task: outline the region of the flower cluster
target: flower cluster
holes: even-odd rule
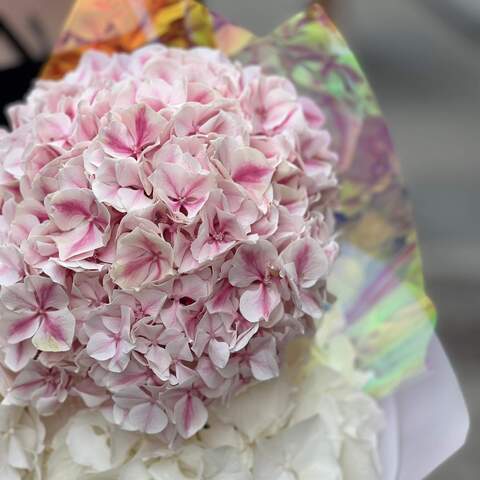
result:
[[[162,480],[166,478],[174,480],[267,480],[276,479],[379,480],[382,476],[378,447],[380,434],[385,422],[383,413],[374,400],[361,390],[365,383],[355,387],[343,374],[348,373],[349,368],[334,371],[322,364],[316,363],[313,372],[305,375],[298,361],[305,349],[305,341],[294,347],[302,352],[290,352],[293,362],[285,364],[280,377],[246,389],[238,395],[227,405],[212,404],[208,427],[175,449],[167,450],[153,437],[125,432],[110,424],[98,413],[90,411],[75,411],[54,435],[50,447],[51,453],[41,464],[44,477],[53,480],[67,477],[71,480],[87,478],[110,478],[148,480]],[[85,449],[83,445],[90,445],[95,448]],[[358,377],[365,373],[355,370]]]
[[[157,434],[166,441],[191,437],[207,423],[207,407],[213,399],[228,400],[250,381],[266,381],[278,375],[281,349],[290,339],[311,332],[325,302],[326,278],[337,253],[331,209],[336,190],[335,161],[321,111],[310,100],[299,97],[288,79],[265,75],[257,66],[241,67],[210,49],[178,50],[155,44],[128,55],[85,54],[78,68],[60,81],[39,81],[25,103],[9,108],[12,133],[0,132],[0,319],[1,363],[11,384],[4,404],[33,407],[42,415],[51,415],[70,397],[80,397],[88,408],[99,408],[107,420],[126,430]]]

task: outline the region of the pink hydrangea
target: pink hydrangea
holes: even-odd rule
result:
[[[87,407],[100,409],[108,419],[126,429],[158,435],[166,441],[191,437],[208,422],[208,405],[215,399],[227,400],[248,382],[269,380],[279,374],[282,349],[292,337],[309,334],[324,310],[326,279],[338,250],[333,238],[332,201],[337,184],[334,169],[336,161],[321,110],[312,102],[299,96],[288,79],[266,75],[257,67],[242,67],[210,49],[177,50],[154,45],[127,55],[108,56],[94,51],[85,54],[77,69],[60,81],[38,81],[25,102],[8,109],[12,131],[0,134],[0,363],[13,381],[5,402],[36,407],[41,414],[51,414],[71,396],[81,397]]]

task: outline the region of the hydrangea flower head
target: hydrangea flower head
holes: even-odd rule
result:
[[[5,403],[21,406],[31,405],[42,415],[51,415],[70,397],[79,397],[87,407],[100,410],[106,419],[126,430],[158,435],[166,441],[194,436],[207,422],[209,404],[216,399],[226,401],[251,381],[261,382],[277,376],[283,347],[294,337],[311,333],[315,318],[320,318],[325,304],[326,279],[338,250],[333,237],[332,200],[337,184],[334,172],[335,160],[321,110],[310,101],[300,98],[288,79],[264,74],[258,67],[235,64],[210,49],[180,50],[154,45],[132,53],[109,56],[96,52],[86,52],[77,69],[59,81],[38,81],[25,103],[9,108],[12,131],[0,134],[0,316],[1,364],[12,380]]]

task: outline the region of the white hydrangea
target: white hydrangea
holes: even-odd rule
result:
[[[0,405],[0,478],[3,480],[21,480],[31,473],[35,474],[39,464],[38,459],[44,448],[45,433],[45,429],[36,412],[30,409],[12,406]]]
[[[181,446],[170,449],[156,442],[153,437],[120,431],[104,420],[101,415],[86,411],[79,412],[56,435],[52,444],[53,451],[46,462],[45,478],[49,480],[107,480],[111,479],[164,480],[318,480],[376,480],[381,478],[377,452],[377,438],[383,424],[383,416],[375,401],[329,367],[319,366],[295,385],[287,371],[279,378],[250,387],[228,404],[212,406],[209,427]]]
[[[292,343],[287,353],[280,377],[248,387],[226,404],[213,403],[210,408],[208,426],[184,443],[165,445],[156,436],[124,431],[108,422],[99,410],[79,410],[79,404],[65,405],[55,416],[45,418],[47,433],[45,441],[45,428],[34,413],[25,408],[0,406],[0,455],[1,480],[304,480],[381,480],[381,470],[378,457],[378,437],[383,425],[383,414],[376,402],[362,390],[370,375],[357,369],[355,349],[348,338],[338,333],[339,316],[329,315],[316,335],[314,349],[306,339]]]

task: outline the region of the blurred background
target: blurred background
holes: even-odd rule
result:
[[[323,2],[363,64],[386,115],[401,159],[405,178],[412,197],[425,268],[428,290],[438,307],[440,336],[459,376],[471,413],[472,427],[467,446],[431,476],[428,480],[477,479],[480,466],[480,401],[480,385],[478,369],[480,365],[480,51],[480,0],[332,0]],[[47,55],[71,4],[71,0],[0,0],[0,63],[1,77],[0,106],[22,96]],[[208,5],[258,34],[267,33],[284,20],[304,7],[306,2],[301,0],[206,0]]]

